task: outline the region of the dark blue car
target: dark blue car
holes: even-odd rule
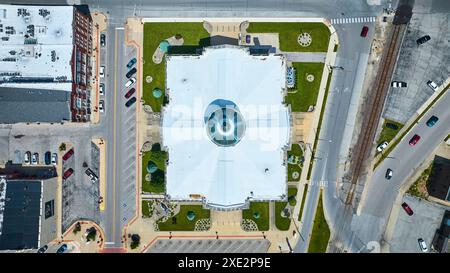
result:
[[[60,245],[62,246],[58,248],[57,253],[64,253],[67,249],[67,247],[68,249],[67,244],[62,244],[64,245]]]
[[[128,63],[127,66],[127,67],[129,70],[132,66],[133,68],[133,65],[137,62],[136,58],[131,59]]]
[[[436,124],[439,119],[436,116],[432,115],[434,116],[430,117],[426,123],[426,124],[428,127],[432,127]]]

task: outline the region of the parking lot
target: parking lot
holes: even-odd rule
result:
[[[421,249],[419,248],[418,239],[421,238],[425,241],[430,252],[432,241],[436,231],[440,227],[443,215],[444,215],[446,207],[421,199],[406,194],[403,198],[403,202],[405,202],[411,207],[414,212],[413,216],[408,216],[401,207],[400,210],[393,234],[392,239],[389,243],[391,253],[422,253]]]
[[[426,83],[430,80],[440,85],[450,74],[450,28],[450,1],[441,0],[439,1],[421,1],[421,3],[416,3],[413,10],[413,15],[406,32],[395,71],[392,80],[395,81],[402,81],[407,83],[407,87],[403,88],[390,88],[383,117],[389,119],[399,122],[404,124],[434,92]],[[416,40],[425,35],[429,35],[432,39],[418,47]]]

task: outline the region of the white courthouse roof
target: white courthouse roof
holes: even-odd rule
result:
[[[167,56],[167,89],[170,103],[163,109],[163,121],[162,132],[163,144],[169,151],[169,161],[166,172],[167,186],[167,193],[172,199],[179,200],[193,199],[193,195],[201,195],[209,205],[226,208],[240,207],[249,199],[282,199],[287,189],[287,168],[284,162],[284,149],[289,145],[290,131],[289,109],[282,103],[286,84],[286,65],[284,57],[278,55],[258,56],[250,55],[246,48],[226,46],[205,48],[201,56]],[[240,113],[245,124],[245,131],[239,142],[233,146],[226,147],[215,144],[208,135],[208,129],[205,124],[206,112],[210,103],[219,100],[232,101]]]
[[[16,5],[0,5],[0,80],[7,80],[12,77],[16,76],[20,77],[45,78],[58,78],[62,81],[68,82],[72,81],[72,69],[70,64],[73,50],[73,29],[72,25],[74,17],[72,6],[38,6]],[[17,83],[11,82],[6,85],[10,87],[33,88],[56,89],[60,90],[67,85],[60,85],[56,86],[55,83],[40,83],[38,86],[31,83]],[[71,84],[70,86],[67,91],[71,91]]]

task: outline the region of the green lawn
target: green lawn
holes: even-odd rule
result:
[[[391,120],[385,119],[384,123],[383,124],[382,130],[377,141],[377,145],[385,141],[390,142],[397,134],[402,128],[404,125],[402,124]],[[389,128],[386,127],[386,123],[390,123],[394,124],[398,126],[398,129],[396,130]],[[380,153],[377,150],[376,154]]]
[[[142,191],[150,193],[165,193],[165,183],[157,184],[145,181],[145,177],[147,173],[147,166],[149,161],[154,161],[159,170],[160,171],[165,172],[166,167],[165,162],[167,159],[167,152],[163,151],[149,151],[143,153],[142,160]]]
[[[169,47],[169,53],[186,53],[195,52],[196,48],[210,45],[209,39],[209,35],[203,27],[203,23],[199,22],[193,23],[161,23],[144,23],[144,45],[143,52],[144,57],[143,72],[143,98],[146,104],[150,105],[154,112],[160,112],[164,97],[157,99],[152,96],[152,90],[155,88],[160,88],[164,93],[166,88],[165,83],[165,60],[159,64],[155,64],[152,59],[153,54],[160,42],[168,38],[177,34],[182,34],[184,41],[184,45],[180,47]],[[149,84],[145,82],[146,76],[150,76],[149,75],[153,77],[153,81]]]
[[[307,193],[308,189],[308,184],[306,184],[304,188],[303,195],[302,194],[302,199],[300,208],[299,213],[298,221],[301,221],[302,214],[304,206]]]
[[[298,164],[292,164],[288,163],[288,181],[292,181],[297,182],[300,180],[300,177],[303,165],[302,163]],[[291,156],[297,156],[300,160],[303,156],[303,152],[299,144],[293,144],[290,149],[287,153],[288,158]],[[298,178],[294,179],[292,175],[294,172],[298,172],[300,174]]]
[[[210,210],[204,208],[200,205],[181,205],[180,210],[178,214],[174,216],[169,218],[166,222],[158,223],[159,231],[194,231],[195,223],[200,219],[210,219]],[[187,219],[187,213],[192,210],[196,215],[194,220],[191,221]],[[173,224],[173,217],[177,218],[176,219],[176,224]]]
[[[144,218],[148,218],[151,217],[151,213],[149,207],[149,205],[152,203],[148,201],[142,201],[142,214]]]
[[[289,89],[287,95],[285,99],[286,103],[290,104],[293,112],[307,112],[310,105],[316,105],[321,80],[324,67],[324,63],[292,63],[292,65],[296,71],[296,85],[293,89]],[[305,77],[310,74],[314,75],[314,82],[308,82]]]
[[[291,206],[295,206],[297,203],[296,197],[297,195],[297,188],[295,187],[289,187],[288,190],[288,201]]]
[[[320,195],[316,212],[311,237],[308,249],[308,253],[325,253],[327,248],[328,243],[330,236],[330,231],[327,223],[324,216],[322,198],[322,191]]]
[[[330,35],[330,32],[326,24],[320,23],[285,22],[258,22],[256,23],[250,23],[247,32],[252,33],[278,33],[279,35],[280,47],[281,51],[288,52],[327,52]],[[299,33],[308,33],[312,36],[312,41],[311,45],[307,47],[303,47],[299,45],[298,40]]]
[[[278,230],[285,231],[289,229],[291,221],[291,218],[289,217],[282,217],[281,214],[282,210],[286,207],[287,203],[288,202],[275,202],[275,224]]]
[[[242,218],[245,219],[249,219],[254,221],[258,226],[258,230],[261,231],[265,231],[269,230],[269,202],[250,202],[250,206],[249,209],[246,209],[242,211]],[[255,219],[254,215],[255,211],[259,213],[259,219]]]

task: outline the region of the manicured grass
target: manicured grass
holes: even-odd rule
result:
[[[285,231],[289,229],[291,221],[290,217],[283,217],[281,216],[282,210],[286,207],[287,203],[288,202],[275,202],[275,224],[278,230]]]
[[[383,124],[382,129],[382,130],[377,141],[377,145],[381,144],[382,142],[386,141],[389,143],[397,134],[403,127],[404,125],[400,123],[396,122],[392,120],[386,119]],[[386,123],[390,123],[394,124],[398,126],[398,129],[396,130],[386,127]],[[380,152],[376,151],[376,155],[377,154]]]
[[[250,205],[249,209],[246,209],[242,211],[242,218],[244,219],[248,219],[252,220],[257,224],[259,232],[260,231],[265,231],[269,230],[269,202],[251,202]],[[254,218],[254,212],[258,212],[260,217],[257,219]]]
[[[315,153],[322,124],[324,112],[325,112],[326,105],[327,99],[329,93],[329,89],[332,77],[332,71],[328,76],[324,97],[322,106],[318,125],[313,148],[311,155],[311,159],[308,170],[307,176],[307,180],[311,179],[310,178],[311,173],[315,155]]]
[[[330,32],[326,24],[320,23],[285,22],[257,22],[255,23],[250,23],[247,32],[252,33],[278,33],[279,35],[280,47],[281,51],[288,52],[327,52],[330,35]],[[300,33],[305,33],[305,32],[310,34],[312,38],[312,42],[310,46],[306,47],[299,46],[298,37]]]
[[[144,218],[148,218],[151,217],[151,213],[149,208],[150,202],[148,201],[142,201],[142,214]]]
[[[288,201],[291,206],[295,206],[297,204],[296,195],[297,197],[297,192],[298,192],[296,187],[289,187],[288,190]]]
[[[301,219],[303,211],[304,206],[307,193],[308,189],[308,184],[306,184],[304,188],[301,204],[300,208],[299,213],[298,221],[301,221]]]
[[[164,60],[159,64],[155,64],[152,59],[154,53],[160,42],[177,34],[182,34],[185,43],[180,47],[169,47],[169,53],[188,53],[195,52],[196,48],[207,46],[210,44],[209,35],[203,27],[203,23],[199,22],[193,23],[157,23],[144,23],[144,43],[143,86],[143,98],[146,104],[151,106],[154,112],[160,112],[164,99],[164,95],[157,99],[152,96],[152,90],[155,88],[160,88],[165,94],[165,69],[166,65]],[[150,84],[146,83],[146,76],[152,76],[153,80]]]
[[[286,103],[290,104],[293,112],[307,112],[310,105],[316,106],[323,70],[324,68],[324,63],[292,63],[292,65],[296,71],[296,85],[293,89],[289,89],[287,95],[285,99]],[[305,77],[311,73],[314,77],[313,82],[308,82]]]
[[[165,191],[165,183],[157,184],[145,181],[145,177],[148,172],[147,171],[147,166],[149,161],[154,161],[159,170],[165,172],[166,166],[165,167],[165,162],[167,159],[167,152],[163,151],[147,151],[149,152],[144,152],[142,158],[142,190],[143,192],[154,193],[164,193]],[[158,153],[160,155],[156,156],[154,156]]]
[[[324,216],[322,198],[322,191],[320,195],[316,212],[311,237],[308,249],[308,253],[325,253],[326,251],[330,236],[330,230]]]
[[[194,231],[195,223],[200,219],[210,219],[210,210],[204,208],[200,205],[181,205],[180,210],[178,214],[174,216],[169,218],[166,222],[158,223],[159,231]],[[192,210],[196,215],[194,220],[190,221],[187,218],[187,213]],[[176,217],[176,224],[173,224],[172,217]]]
[[[288,163],[288,181],[294,181],[296,182],[300,180],[301,170],[302,172],[303,163],[300,163],[300,161],[299,162],[299,164],[294,164]],[[298,157],[300,159],[298,160],[302,160],[303,156],[303,152],[299,144],[293,144],[290,149],[287,153],[287,157],[294,156]],[[292,175],[294,172],[298,172],[300,174],[298,178],[294,179]]]

